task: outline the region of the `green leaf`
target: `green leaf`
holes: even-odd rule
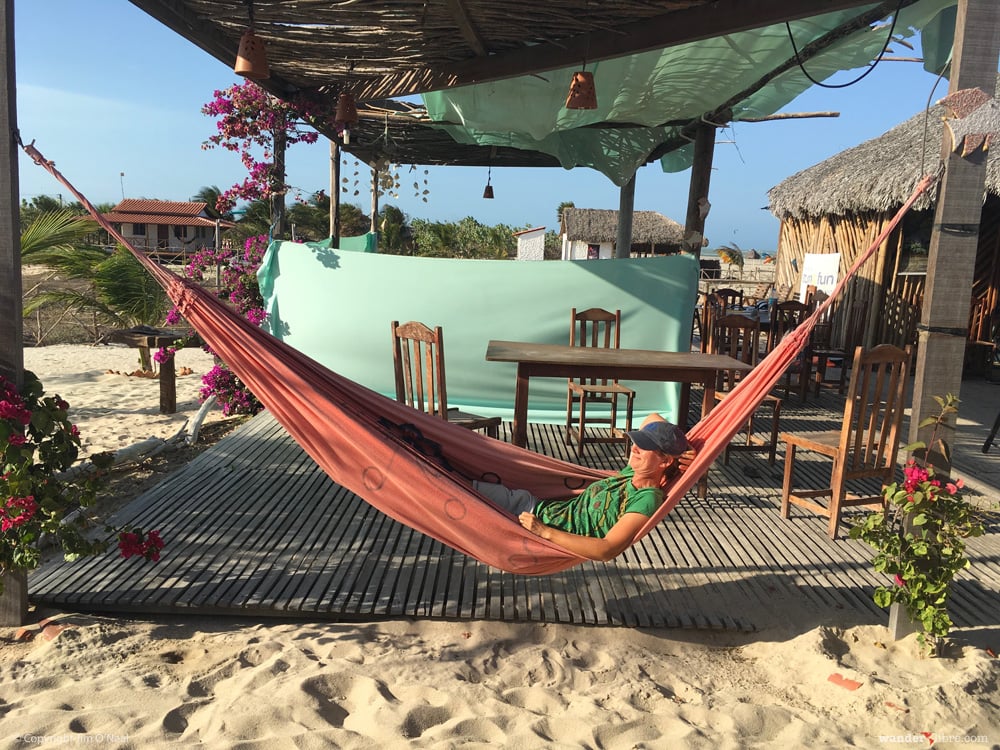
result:
[[[926,513],[918,513],[912,520],[912,524],[919,526],[926,524],[928,519]]]

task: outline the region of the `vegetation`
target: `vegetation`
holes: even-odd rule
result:
[[[933,465],[922,466],[912,457],[906,464],[903,483],[891,483],[883,489],[884,508],[868,516],[850,531],[851,538],[863,540],[876,551],[873,563],[876,570],[892,577],[892,582],[875,589],[874,600],[882,608],[896,602],[904,607],[910,620],[921,627],[919,640],[931,653],[938,654],[952,627],[948,606],[952,582],[957,574],[971,565],[965,554],[966,539],[984,534],[982,518],[961,494],[963,483],[937,477]],[[958,399],[950,393],[945,397],[934,397],[940,408],[940,413],[921,421],[920,428],[934,426],[930,446],[939,445],[943,456],[948,457],[948,448],[944,441],[935,439],[938,427],[957,412]],[[928,446],[919,441],[905,447],[909,451],[920,451]]]
[[[45,289],[23,304],[24,315],[28,316],[45,307],[56,307],[81,319],[89,316],[92,339],[96,341],[105,327],[127,328],[137,325],[160,325],[168,308],[166,294],[125,248],[117,248],[109,254],[103,247],[87,244],[87,238],[94,236],[97,224],[65,210],[58,212],[41,214],[22,231],[22,263],[44,266],[63,278],[82,282],[77,285]]]

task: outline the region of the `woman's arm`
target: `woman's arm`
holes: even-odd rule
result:
[[[625,513],[603,539],[575,534],[546,526],[531,513],[523,513],[518,517],[521,525],[533,533],[575,554],[592,560],[607,561],[617,556],[629,546],[638,531],[650,518],[640,513]]]

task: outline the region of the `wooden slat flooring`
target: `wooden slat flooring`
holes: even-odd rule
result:
[[[829,621],[844,625],[886,622],[886,614],[872,603],[872,590],[882,581],[870,565],[870,550],[858,541],[826,539],[824,519],[795,511],[788,522],[778,516],[783,455],[770,467],[762,454],[734,454],[727,466],[719,459],[709,475],[709,498],[700,501],[692,492],[647,538],[610,563],[587,562],[560,574],[540,577],[518,576],[488,567],[391,520],[327,478],[266,413],[255,418],[124,509],[114,521],[160,529],[169,546],[160,564],[120,560],[115,552],[70,563],[51,561],[29,576],[31,599],[39,605],[80,610],[158,614],[177,613],[344,620],[408,617],[511,620],[623,626],[750,630],[794,621],[805,627]],[[957,626],[996,625],[1000,619],[1000,537],[995,524],[987,536],[970,541],[972,567],[960,575],[953,596],[952,614]],[[790,398],[782,408],[782,429],[791,432],[839,427],[840,397],[825,394],[802,405]],[[557,425],[530,425],[529,448],[576,461]],[[597,468],[615,469],[625,462],[621,445],[593,444],[579,460]],[[803,456],[800,484],[817,486],[828,477],[828,464]],[[509,439],[510,423],[505,423],[500,439]],[[691,419],[700,407],[694,397]]]

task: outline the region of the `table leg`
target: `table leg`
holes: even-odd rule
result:
[[[527,413],[528,397],[529,375],[519,363],[516,378],[513,421],[512,430],[512,444],[521,447],[527,447]]]
[[[688,424],[689,418],[690,392],[690,383],[684,382],[681,384],[678,403],[677,421],[677,425],[683,429],[687,429],[691,426]]]
[[[715,375],[712,375],[703,382],[703,400],[701,414],[701,419],[706,418],[714,406],[715,398]],[[707,484],[708,471],[698,479],[698,497],[704,500],[707,496]]]
[[[176,413],[176,377],[174,357],[172,356],[160,363],[159,381],[160,395],[160,413],[165,414],[171,414]]]

